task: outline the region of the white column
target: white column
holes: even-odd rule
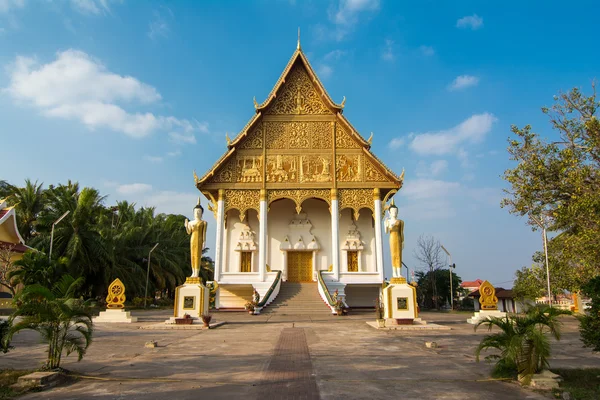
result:
[[[339,208],[337,196],[337,189],[332,189],[331,194],[331,219],[332,241],[332,245],[331,249],[332,253],[332,260],[334,279],[339,280],[340,267],[339,258]]]
[[[259,253],[258,266],[260,275],[260,281],[263,282],[265,281],[266,268],[267,236],[267,209],[266,190],[261,188],[260,203],[259,228]]]
[[[219,189],[218,193],[217,210],[216,242],[215,257],[215,261],[214,280],[219,282],[220,278],[220,274],[223,270],[222,266],[223,260],[223,247],[224,225],[224,199],[223,197],[224,193],[224,189]]]
[[[373,219],[374,217],[375,240],[376,262],[376,268],[379,273],[381,281],[383,282],[384,276],[383,252],[382,235],[382,208],[379,189],[374,189],[374,212]]]

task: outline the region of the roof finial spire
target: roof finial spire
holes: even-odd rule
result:
[[[298,35],[297,50],[301,50],[300,37],[300,27],[298,27]]]

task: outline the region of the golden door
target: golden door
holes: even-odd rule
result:
[[[288,282],[308,282],[312,281],[312,252],[287,252],[287,278]]]

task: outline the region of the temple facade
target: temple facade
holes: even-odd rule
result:
[[[289,282],[315,282],[314,290],[319,292],[327,304],[330,293],[337,289],[350,307],[373,306],[384,279],[383,253],[382,221],[384,204],[401,188],[403,179],[388,168],[370,151],[372,137],[366,141],[343,115],[345,99],[338,104],[330,98],[299,45],[268,97],[262,104],[254,101],[255,113],[247,124],[233,140],[227,139],[227,151],[202,178],[195,175],[196,186],[207,199],[216,219],[215,279],[219,287],[216,302],[218,308],[243,307],[256,289],[266,305],[275,299],[281,286]]]

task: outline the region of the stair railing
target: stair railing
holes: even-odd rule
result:
[[[321,297],[333,313],[336,313],[334,304],[329,291],[322,276],[323,271],[319,270],[317,271],[318,285],[318,290]]]
[[[280,291],[282,270],[275,271],[273,269],[272,272],[277,272],[276,276],[273,282],[266,293],[263,297],[255,307],[255,314],[259,314],[262,309],[273,301],[274,301]]]

